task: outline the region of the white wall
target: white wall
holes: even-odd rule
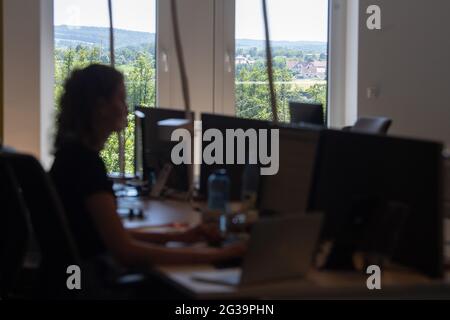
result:
[[[391,117],[394,121],[392,133],[396,134],[443,141],[450,146],[450,47],[448,18],[450,13],[450,1],[446,0],[360,0],[359,61],[358,116],[379,115]],[[366,26],[366,8],[373,4],[380,5],[382,12],[382,31],[369,31]],[[379,87],[379,97],[375,99],[367,99],[367,87]]]
[[[53,58],[52,49],[53,37],[51,31],[53,22],[52,15],[53,9],[51,0],[4,0],[3,18],[4,24],[4,137],[5,145],[11,146],[19,151],[30,153],[37,157],[47,166],[51,160],[49,136],[51,132],[49,127],[51,123],[51,112],[53,108]],[[41,14],[45,12],[46,19],[41,19]]]

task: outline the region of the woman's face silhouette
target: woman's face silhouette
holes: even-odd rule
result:
[[[99,114],[99,118],[96,122],[95,126],[102,126],[107,131],[111,133],[120,131],[124,129],[127,125],[127,121],[128,107],[126,101],[126,91],[124,83],[122,82],[117,89],[113,94],[110,100],[102,103]]]

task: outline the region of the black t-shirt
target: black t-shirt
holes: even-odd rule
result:
[[[106,248],[100,237],[100,235],[86,207],[86,199],[91,195],[101,192],[109,192],[113,195],[112,184],[108,179],[105,166],[98,153],[78,143],[72,142],[66,144],[56,152],[54,162],[52,167],[50,173],[61,199],[67,215],[69,224],[76,241],[82,257],[88,259],[106,252]]]

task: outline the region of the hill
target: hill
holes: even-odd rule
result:
[[[73,47],[78,45],[101,46],[105,48],[109,48],[109,28],[101,27],[77,27],[76,26],[55,26],[55,39],[56,47],[60,48],[69,47]],[[116,48],[135,47],[145,45],[154,44],[156,38],[154,33],[149,33],[119,29],[115,29],[115,42]],[[310,51],[322,53],[327,51],[327,43],[323,42],[305,41],[272,41],[272,46],[305,51]],[[264,40],[238,39],[236,43],[237,48],[248,48],[255,47],[259,49],[264,48]]]

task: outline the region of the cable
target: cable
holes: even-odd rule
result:
[[[182,46],[180,34],[178,15],[177,5],[176,0],[171,0],[171,7],[172,21],[174,37],[175,47],[179,68],[181,80],[182,91],[185,108],[186,114],[186,118],[192,121],[191,112],[190,98],[189,89],[189,84],[187,75]]]
[[[191,113],[191,109],[189,89],[189,85],[184,58],[182,45],[181,41],[179,24],[178,15],[178,10],[176,0],[171,0],[171,8],[172,22],[174,38],[176,54],[179,66],[181,82],[182,91],[186,115],[186,119],[189,121],[188,130],[190,131],[191,137],[194,137],[194,119]],[[187,195],[187,199],[191,199],[193,194],[194,184],[194,168],[191,163],[188,167],[188,176],[189,190]]]
[[[272,52],[271,49],[270,40],[269,23],[268,18],[267,5],[266,0],[262,0],[263,14],[264,19],[265,35],[266,52],[266,56],[268,75],[270,94],[271,106],[273,122],[276,124],[278,123],[277,102],[275,86],[273,76]]]

